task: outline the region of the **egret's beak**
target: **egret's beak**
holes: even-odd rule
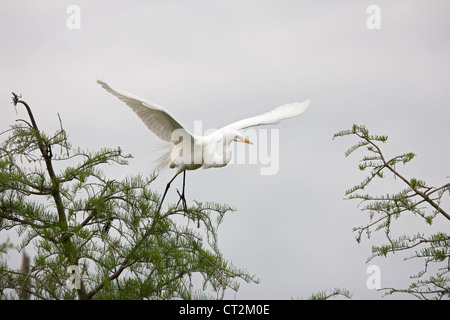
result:
[[[245,138],[241,136],[237,137],[243,142],[249,144],[254,144]]]

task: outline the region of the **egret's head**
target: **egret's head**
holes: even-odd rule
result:
[[[230,144],[230,143],[234,141],[237,142],[243,142],[249,144],[254,144],[242,136],[240,132],[236,130],[227,130],[227,131],[221,135],[220,141],[221,140],[223,139],[224,143]]]
[[[242,136],[241,135],[238,131],[235,131],[235,134],[234,141],[238,141],[243,142],[249,144],[254,144]]]
[[[239,135],[239,136],[236,137],[235,141],[238,141],[243,142],[249,144],[254,144],[245,138]]]

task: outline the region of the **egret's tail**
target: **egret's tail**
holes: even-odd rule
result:
[[[163,169],[168,168],[172,161],[171,157],[171,153],[173,145],[170,143],[163,142],[154,147],[160,150],[163,150],[164,152],[154,163],[154,171],[160,171]]]

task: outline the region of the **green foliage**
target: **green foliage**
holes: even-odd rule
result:
[[[312,294],[308,297],[308,300],[328,300],[332,298],[341,297],[343,297],[347,299],[351,299],[353,294],[349,291],[347,289],[335,288],[336,289],[325,291],[327,290],[317,292]]]
[[[46,135],[38,129],[28,105],[16,97],[15,103],[21,103],[28,109],[32,125],[23,119],[0,134],[4,138],[0,145],[0,231],[16,231],[22,241],[14,246],[19,252],[29,247],[35,251],[29,271],[15,270],[9,266],[6,259],[0,259],[0,299],[17,299],[24,290],[33,299],[187,299],[211,296],[211,291],[219,294],[227,288],[238,290],[240,281],[259,282],[246,271],[235,267],[223,257],[218,245],[217,230],[225,215],[235,210],[226,205],[196,202],[185,210],[172,205],[166,212],[158,211],[160,196],[150,188],[157,176],[153,174],[148,177],[138,175],[120,180],[108,179],[99,166],[106,164],[126,165],[130,155],[124,155],[120,148],[113,149],[105,148],[99,151],[86,151],[72,148],[62,127],[52,136]],[[66,269],[73,265],[78,266],[81,276],[81,287],[76,290],[69,287],[66,283],[70,275]],[[201,290],[191,291],[191,276],[198,274],[203,279]],[[0,257],[13,247],[10,242],[0,245]]]
[[[358,168],[363,171],[369,168],[369,173],[362,182],[345,191],[347,199],[357,199],[361,210],[368,213],[369,222],[362,226],[356,227],[352,230],[357,234],[356,239],[359,244],[364,234],[369,238],[373,232],[383,231],[387,240],[386,244],[372,246],[372,254],[368,259],[368,261],[376,257],[385,257],[391,253],[406,251],[414,251],[414,253],[405,259],[420,259],[424,261],[425,269],[411,278],[420,280],[411,283],[409,289],[398,289],[388,288],[388,293],[402,292],[409,293],[421,298],[435,298],[450,297],[450,236],[446,233],[440,232],[426,236],[422,233],[413,235],[392,236],[392,229],[395,223],[403,216],[412,214],[422,219],[427,225],[431,225],[438,216],[444,218],[446,222],[450,222],[450,214],[440,205],[444,194],[450,194],[450,184],[446,184],[440,187],[429,186],[425,181],[415,178],[406,179],[395,166],[399,163],[405,165],[415,157],[415,153],[407,152],[391,158],[386,158],[378,144],[387,142],[387,136],[371,135],[364,126],[353,125],[352,129],[338,132],[333,137],[356,136],[359,140],[344,153],[348,156],[358,149],[366,150],[369,154],[363,156]],[[375,180],[384,178],[386,171],[392,173],[394,177],[405,184],[406,188],[395,193],[382,195],[372,195],[368,193],[358,193]],[[424,280],[425,274],[434,273],[428,269],[431,262],[439,265],[438,271]]]

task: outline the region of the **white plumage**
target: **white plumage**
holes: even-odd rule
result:
[[[186,170],[194,170],[201,167],[206,168],[227,166],[231,159],[231,151],[230,146],[231,142],[236,141],[251,143],[240,134],[238,130],[256,126],[277,124],[282,120],[300,115],[307,109],[310,104],[310,99],[300,103],[293,103],[280,106],[269,112],[232,123],[206,136],[198,136],[191,133],[186,129],[164,108],[156,104],[121,90],[112,87],[103,81],[97,80],[98,83],[106,90],[127,104],[139,117],[152,132],[161,139],[169,144],[170,150],[160,158],[159,164],[157,169],[168,166],[172,168],[177,168],[177,174]],[[222,155],[217,153],[217,147],[219,143],[223,143],[224,151]]]

